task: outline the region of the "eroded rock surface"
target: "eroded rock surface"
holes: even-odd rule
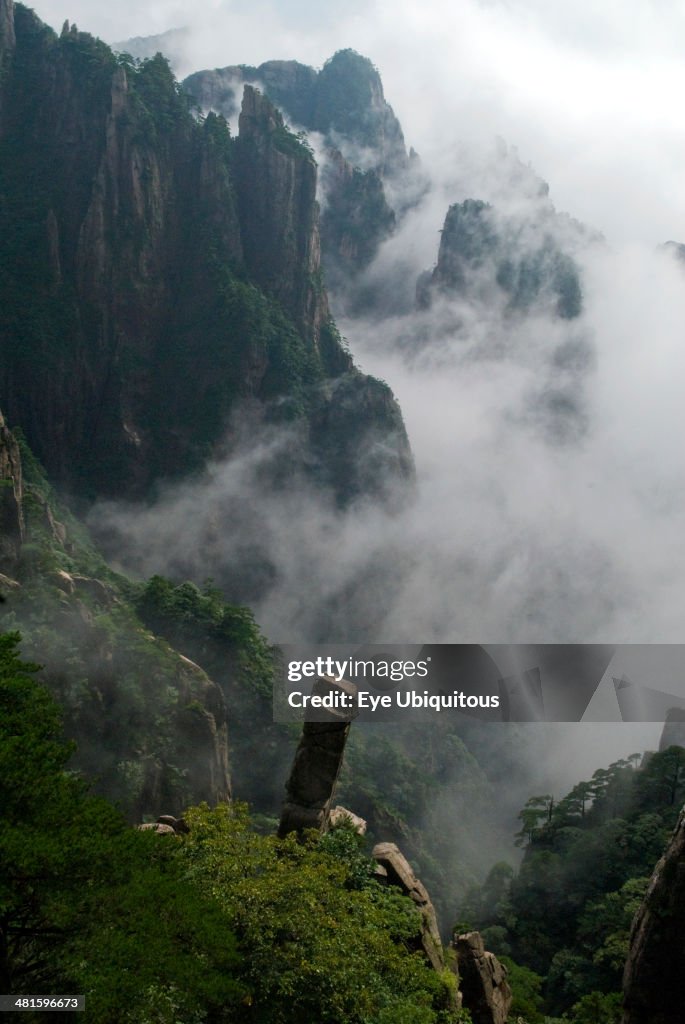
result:
[[[469,1010],[474,1024],[506,1024],[512,999],[511,989],[507,981],[507,971],[494,954],[485,950],[483,940],[479,932],[475,931],[455,936],[453,944],[457,954],[461,993],[464,1007]]]
[[[413,900],[421,914],[421,946],[432,966],[439,971],[444,968],[444,960],[440,935],[435,910],[429,895],[423,883],[418,879],[406,858],[395,843],[377,843],[372,852],[372,856],[386,873],[388,884],[396,885]]]
[[[326,714],[326,721],[305,721],[289,778],[286,787],[286,800],[283,806],[278,834],[282,837],[292,832],[300,833],[307,829],[317,829],[324,831],[328,826],[331,806],[349,732],[352,715],[336,711],[318,713],[319,718]],[[356,687],[344,680],[339,682],[327,677],[321,677],[314,683],[313,692],[323,696],[333,688],[343,689],[349,693],[356,692]]]

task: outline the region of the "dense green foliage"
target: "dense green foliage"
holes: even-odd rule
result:
[[[102,800],[89,795],[83,782],[66,769],[73,748],[62,740],[58,711],[51,697],[32,677],[33,669],[20,661],[16,652],[17,636],[0,634],[0,879],[0,986],[5,993],[86,992],[90,1020],[101,1022],[175,1021],[230,1020],[223,1007],[236,1000],[241,990],[234,979],[237,957],[235,940],[221,911],[197,886],[192,886],[173,847],[127,827],[123,818]]]
[[[208,583],[202,591],[189,582],[177,585],[156,575],[136,591],[135,607],[142,621],[157,635],[165,638],[179,651],[200,665],[222,689],[229,712],[229,736],[234,794],[240,799],[248,802],[268,827],[274,828],[284,794],[284,788],[298,733],[298,728],[273,722],[273,689],[274,653],[261,634],[248,609],[225,603],[220,591]],[[253,756],[257,745],[260,751],[260,757]]]
[[[222,740],[213,738],[212,729],[221,727],[226,713],[222,690],[196,665],[184,660],[168,641],[152,634],[136,610],[136,602],[143,590],[109,568],[93,546],[84,527],[59,502],[24,441],[20,440],[24,473],[24,513],[27,532],[18,563],[11,571],[20,585],[10,590],[0,608],[0,629],[21,629],[24,655],[45,665],[44,680],[62,707],[67,735],[78,742],[75,765],[96,781],[99,793],[117,802],[132,821],[164,811],[178,813],[190,802],[217,797],[221,789],[210,790],[212,749]],[[218,631],[222,635],[223,680],[249,692],[260,686],[262,695],[270,692],[270,654],[248,610],[234,606],[225,610]],[[205,598],[189,584],[187,590],[209,619],[219,600],[215,593]],[[177,617],[172,628],[181,631]],[[148,596],[148,612],[154,603]]]
[[[66,768],[73,748],[62,740],[56,704],[16,654],[17,636],[2,633],[0,640],[0,854],[3,869],[0,887],[0,978],[4,993],[85,992],[87,1009],[84,1020],[107,1024],[232,1022],[294,1024],[307,1020],[344,1024],[447,1024],[458,1017],[452,1007],[454,975],[439,976],[407,945],[417,934],[420,918],[412,902],[396,890],[377,885],[351,831],[302,845],[256,834],[243,807],[194,808],[188,812],[189,835],[165,838],[131,829],[106,802],[89,794],[84,783]]]
[[[621,760],[595,772],[590,781],[579,783],[558,803],[549,794],[532,797],[521,812],[518,839],[527,848],[517,875],[505,864],[496,864],[483,885],[471,892],[461,911],[470,924],[481,928],[490,946],[541,977],[545,1010],[552,1013],[568,1012],[572,1021],[598,1020],[602,1024],[612,1024],[618,1012],[617,998],[628,948],[629,927],[646,889],[648,879],[669,838],[685,795],[685,749],[673,746],[662,752]]]
[[[187,849],[192,878],[201,878],[228,915],[250,960],[242,979],[251,992],[243,1020],[279,1024],[304,1021],[426,1022],[454,1019],[449,1007],[454,976],[443,978],[428,968],[420,954],[409,954],[403,944],[417,934],[419,917],[411,902],[394,889],[381,887],[371,878],[369,866],[355,849],[352,836],[340,841],[337,837],[309,846],[254,834],[240,808],[190,811],[191,840]]]

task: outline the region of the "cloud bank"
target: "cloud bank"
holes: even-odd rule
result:
[[[216,0],[198,0],[179,72],[286,57],[318,66],[337,49],[351,46],[375,61],[406,136],[432,173],[433,189],[368,271],[371,282],[404,280],[403,299],[381,319],[348,318],[340,324],[361,367],[389,381],[402,406],[420,474],[417,499],[396,517],[364,504],[343,515],[303,484],[274,496],[260,484],[260,464],[283,439],[270,437],[209,468],[198,502],[198,482],[167,490],[153,509],[99,507],[92,518],[99,532],[114,537],[121,562],[141,572],[214,577],[234,599],[253,601],[260,622],[273,640],[336,638],[401,642],[681,642],[685,600],[685,490],[682,467],[685,277],[676,260],[654,249],[667,238],[685,239],[685,142],[680,99],[685,88],[685,69],[679,48],[685,27],[682,4],[647,0],[597,5],[582,0],[572,10],[534,0],[341,3],[265,2],[246,8]],[[437,303],[422,317],[411,307],[416,274],[434,264],[446,206],[469,196],[497,199],[506,211],[513,198],[501,185],[503,159],[496,135],[510,143],[550,184],[556,206],[603,233],[606,245],[588,245],[580,255],[585,307],[581,321],[562,325],[541,309],[520,320],[452,300]],[[66,17],[112,41],[188,25],[188,7],[170,0],[109,8],[79,0],[43,0],[35,10],[57,28]],[[555,434],[561,395],[572,398],[583,426],[562,444]],[[586,362],[573,367],[573,351]]]
[[[680,186],[685,149],[680,99],[685,89],[685,71],[679,45],[685,33],[685,8],[675,0],[632,0],[624,5],[612,0],[599,6],[586,0],[572,6],[544,3],[540,0],[431,0],[418,6],[410,0],[351,0],[314,5],[313,0],[264,0],[249,7],[225,0],[198,0],[191,10],[176,0],[162,0],[142,5],[125,0],[114,7],[85,0],[39,0],[34,9],[57,29],[66,17],[111,42],[188,25],[190,34],[180,73],[235,63],[258,63],[272,58],[295,59],[318,66],[337,49],[350,46],[370,57],[380,69],[386,90],[411,143],[434,166],[452,141],[475,143],[498,135],[517,145],[521,153],[553,186],[558,205],[601,230],[615,242],[642,241],[652,244],[685,234],[685,194]]]

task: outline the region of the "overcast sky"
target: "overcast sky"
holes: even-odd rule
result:
[[[549,183],[557,206],[605,232],[613,242],[640,240],[653,245],[668,238],[685,239],[685,118],[681,109],[685,89],[685,0],[578,0],[574,5],[558,0],[412,0],[287,0],[257,0],[249,6],[228,0],[195,0],[187,70],[237,63],[258,63],[269,58],[293,58],[318,66],[337,49],[350,46],[370,57],[382,73],[386,95],[401,119],[407,139],[427,160],[445,159],[451,144],[477,137],[503,136]],[[122,0],[116,5],[88,0],[38,0],[35,11],[57,29],[66,17],[111,42],[187,25],[189,6],[176,0]]]

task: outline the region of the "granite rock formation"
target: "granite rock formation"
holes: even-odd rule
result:
[[[578,269],[572,257],[561,249],[555,238],[554,224],[556,215],[551,207],[539,206],[539,222],[531,221],[530,217],[503,216],[489,204],[480,200],[469,199],[449,207],[442,231],[437,263],[432,273],[420,277],[417,289],[417,299],[420,306],[427,307],[436,293],[468,297],[472,300],[503,303],[510,312],[526,312],[536,303],[546,303],[562,320],[578,317],[582,309],[582,294]]]
[[[506,1024],[512,1000],[511,989],[507,981],[507,971],[494,954],[485,950],[483,940],[479,932],[471,932],[455,936],[453,943],[456,952],[462,999],[464,1008],[470,1012],[473,1024]]]
[[[318,721],[305,721],[286,787],[286,799],[283,806],[278,834],[281,838],[292,832],[300,834],[308,829],[326,830],[329,825],[329,816],[353,715],[333,710],[329,712],[321,711],[316,714]],[[333,688],[341,689],[348,693],[356,693],[356,688],[344,681],[339,682],[323,676],[315,682],[312,692],[323,695]]]
[[[293,456],[301,470],[332,483],[339,501],[352,497],[359,459],[337,464],[333,473],[320,461],[345,446],[325,408],[335,398],[328,382],[344,381],[346,394],[356,396],[356,423],[368,426],[375,450],[389,452],[388,474],[411,465],[401,415],[387,387],[357,371],[331,320],[320,274],[315,165],[308,150],[284,125],[273,105],[255,89],[246,90],[240,137],[234,140],[220,116],[194,119],[163,58],[155,57],[139,66],[71,26],[58,37],[24,6],[1,0],[2,40],[0,190],[7,199],[0,208],[0,263],[9,268],[0,281],[0,386],[9,422],[21,427],[52,480],[81,497],[146,495],[158,478],[180,476],[220,449],[231,451],[232,418],[256,404],[266,418],[298,426]],[[383,400],[368,403],[369,388]]]
[[[183,86],[203,110],[216,110],[230,119],[238,109],[241,89],[245,83],[261,85],[274,104],[287,113],[291,120],[302,128],[323,134],[334,146],[336,139],[343,156],[364,169],[375,167],[383,177],[392,176],[407,168],[410,161],[399,121],[385,99],[380,74],[369,60],[349,48],[335,53],[319,72],[296,61],[268,61],[257,67],[239,65],[197,72],[185,79]]]
[[[322,203],[321,238],[327,280],[334,290],[345,289],[374,258],[382,241],[390,236],[405,205],[405,194],[418,194],[422,187],[416,179],[416,155],[407,153],[401,126],[385,97],[379,73],[368,59],[349,49],[337,52],[319,71],[295,61],[268,61],[256,68],[243,65],[197,72],[185,79],[184,87],[202,110],[219,112],[229,119],[236,117],[242,90],[256,83],[293,124],[323,139],[324,151],[320,154]]]
[[[679,708],[671,708],[668,712],[665,720],[660,739],[659,750],[661,752],[672,746],[676,746],[685,747],[685,709]]]
[[[245,85],[239,122],[240,127],[237,172],[241,234],[246,265],[252,277],[261,288],[279,301],[302,331],[317,341],[323,324],[330,318],[326,296],[318,279],[320,259],[316,192],[317,170],[312,156],[286,129],[281,115],[268,98],[250,85]],[[341,368],[350,369],[351,359],[342,360]]]
[[[416,876],[408,861],[394,843],[379,843],[373,848],[372,856],[384,871],[387,883],[396,886],[412,899],[420,913],[421,917],[420,947],[435,970],[441,971],[445,966],[436,914],[430,897],[424,885]]]

